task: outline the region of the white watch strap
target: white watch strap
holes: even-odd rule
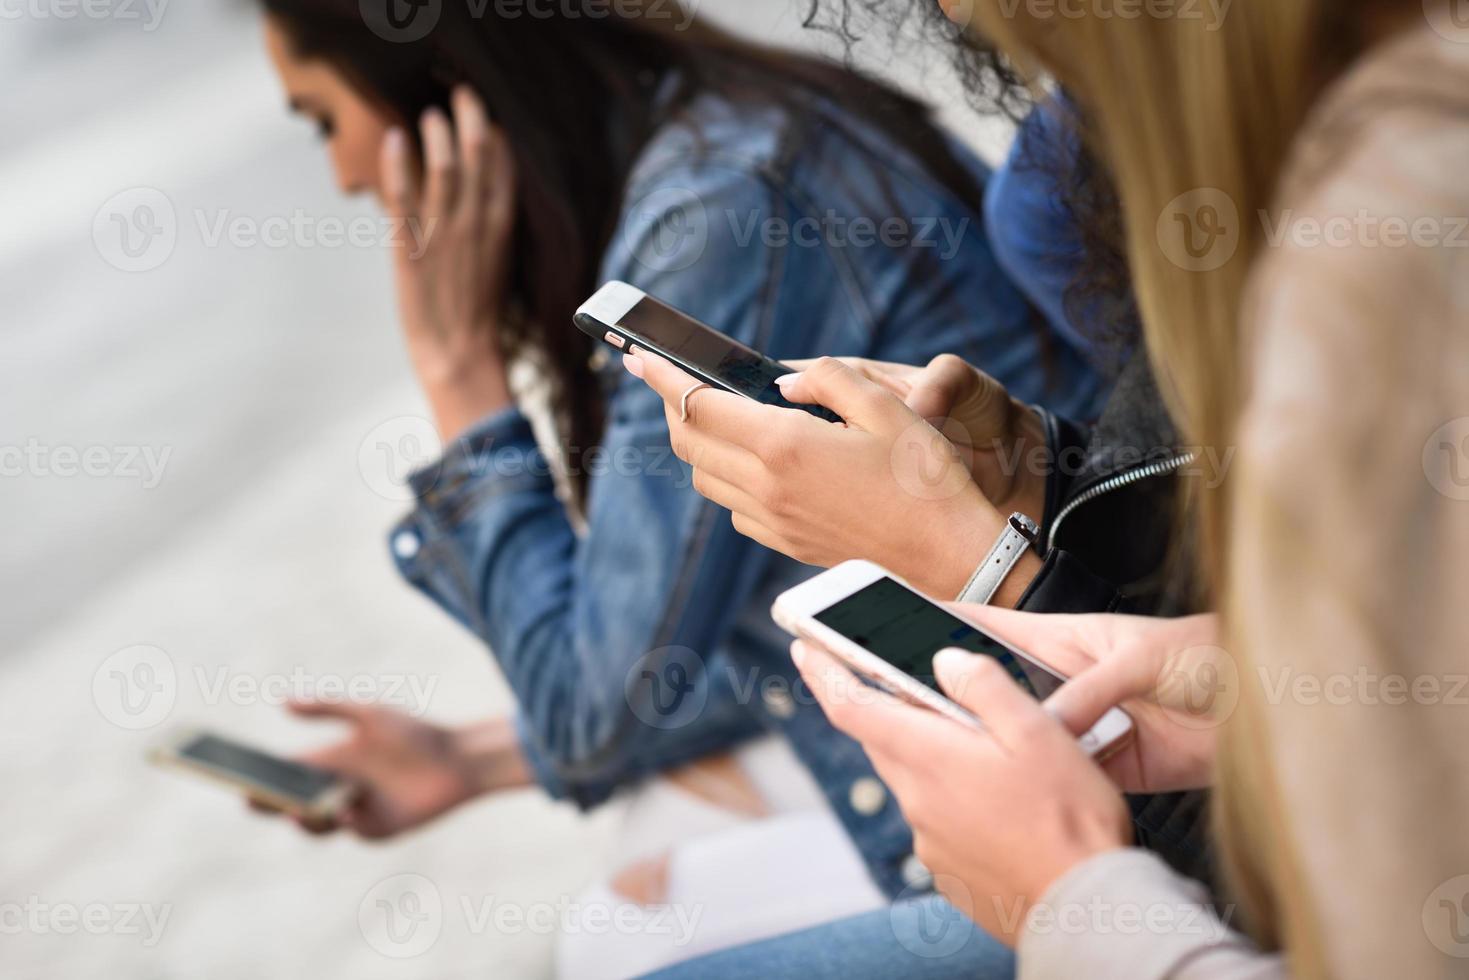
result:
[[[1030,549],[1039,532],[1038,526],[1027,516],[1017,513],[1009,518],[1005,531],[982,561],[969,581],[959,595],[957,601],[984,604],[988,604],[1025,552]]]

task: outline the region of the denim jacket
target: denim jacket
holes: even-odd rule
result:
[[[904,819],[857,744],[834,730],[798,678],[788,655],[789,639],[769,618],[773,598],[814,571],[765,549],[733,530],[728,514],[692,490],[690,469],[671,454],[662,401],[613,362],[603,370],[610,410],[600,452],[586,463],[590,480],[585,532],[574,529],[525,415],[513,408],[483,420],[413,481],[418,505],[393,533],[390,546],[404,576],[487,643],[519,702],[521,741],[547,791],[591,808],[639,777],[723,750],[761,731],[784,732],[851,834],[879,886],[892,895],[923,880]],[[979,205],[952,195],[891,140],[827,105],[799,123],[775,108],[738,105],[705,93],[660,127],[642,152],[627,184],[619,224],[603,257],[601,279],[626,281],[778,360],[848,354],[922,365],[939,353],[954,352],[998,377],[1015,395],[1073,417],[1088,417],[1101,397],[1102,382],[1070,346],[1048,342],[1045,325],[995,263]],[[981,184],[989,175],[978,159],[956,149]]]

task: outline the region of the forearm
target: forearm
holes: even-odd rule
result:
[[[508,718],[496,718],[464,726],[454,731],[452,738],[454,755],[463,774],[470,798],[506,790],[529,787],[536,783],[513,721]]]
[[[1282,980],[1288,976],[1282,958],[1262,952],[1228,925],[1235,908],[1216,909],[1202,886],[1171,871],[1159,858],[1138,849],[1108,851],[1075,867],[1051,886],[1044,897],[1028,910],[1018,949],[1018,980],[1065,980],[1078,975],[1108,980]]]
[[[441,438],[447,444],[460,437],[478,422],[514,405],[504,366],[495,357],[476,360],[464,360],[452,365],[434,367],[416,366],[416,372]]]

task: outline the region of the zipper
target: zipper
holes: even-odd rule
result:
[[[1102,496],[1144,480],[1172,473],[1195,461],[1196,453],[1187,452],[1176,456],[1140,467],[1111,477],[1092,487],[1065,505],[1052,523],[1047,539],[1047,553],[1054,549],[1058,533],[1065,520],[1078,508]]]

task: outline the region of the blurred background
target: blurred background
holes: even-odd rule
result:
[[[406,508],[401,477],[433,451],[424,409],[399,345],[385,247],[349,233],[374,214],[370,202],[342,199],[309,125],[289,118],[260,44],[258,16],[246,0],[13,0],[0,6],[0,216],[0,305],[6,320],[0,355],[0,502],[6,544],[0,554],[0,741],[6,801],[0,809],[0,972],[9,977],[536,977],[548,975],[553,938],[546,930],[487,931],[464,913],[488,901],[554,905],[603,873],[616,804],[588,820],[529,791],[469,806],[418,834],[377,847],[346,838],[319,841],[251,814],[235,795],[149,766],[145,752],[174,730],[200,724],[288,754],[334,737],[333,728],[289,720],[282,699],[342,685],[450,723],[510,711],[509,698],[483,648],[399,581],[386,553],[385,531]],[[413,959],[384,959],[358,924],[377,884],[404,872],[425,875],[445,898],[442,934]],[[689,7],[765,40],[820,47],[823,38],[800,27],[805,0],[704,0]],[[942,67],[914,68],[869,50],[862,61],[945,107],[945,117],[993,158],[1006,131],[970,116]]]

